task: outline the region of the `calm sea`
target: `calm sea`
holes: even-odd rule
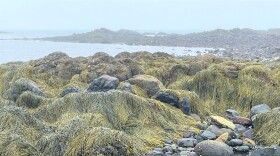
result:
[[[209,48],[202,48],[180,47],[176,47],[154,46],[140,46],[116,44],[102,44],[80,43],[52,42],[46,41],[24,40],[15,40],[13,39],[30,38],[34,38],[56,36],[64,36],[73,34],[74,32],[78,33],[82,31],[14,31],[16,32],[5,34],[0,34],[0,63],[5,63],[13,61],[26,61],[41,58],[55,51],[59,51],[67,53],[71,57],[86,56],[90,56],[98,52],[105,52],[113,56],[119,53],[124,51],[129,52],[146,51],[151,52],[166,52],[170,54],[181,55],[190,55],[192,56],[197,55],[197,51],[204,52]]]

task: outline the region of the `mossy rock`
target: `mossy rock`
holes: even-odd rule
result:
[[[28,91],[23,93],[19,96],[19,97],[16,102],[19,106],[21,106],[29,108],[33,108],[33,109],[38,107],[43,100],[43,97],[36,95],[32,92]]]
[[[129,82],[133,85],[135,85],[146,91],[148,96],[150,97],[156,94],[159,90],[164,89],[165,89],[164,85],[156,78],[152,76],[148,75],[137,75],[129,79]]]

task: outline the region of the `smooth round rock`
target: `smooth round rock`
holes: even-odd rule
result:
[[[217,141],[209,140],[205,140],[205,141],[198,143],[195,147],[195,151],[197,155],[202,156],[233,156],[233,149],[229,146],[224,143]]]

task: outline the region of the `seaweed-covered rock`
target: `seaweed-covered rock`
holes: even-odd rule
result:
[[[66,95],[70,93],[75,93],[80,92],[80,89],[73,87],[66,87],[66,89],[65,87],[61,93],[60,92],[60,97],[64,97]]]
[[[23,93],[22,93],[17,100],[17,102],[16,102],[19,106],[23,106],[29,108],[37,108],[43,100],[43,97],[36,95],[32,92],[28,91],[27,91]]]
[[[23,78],[21,78],[16,81],[15,82],[11,88],[6,91],[5,95],[9,100],[16,101],[19,96],[24,92],[27,91],[29,91],[35,94],[36,95],[40,96],[44,96],[44,94],[43,90],[39,88],[38,84],[33,81],[29,79]]]
[[[104,76],[101,76],[93,81],[87,90],[89,92],[97,92],[108,91],[114,89],[116,89],[119,83],[119,79],[118,78],[107,75],[102,75]]]
[[[130,83],[128,82],[130,81],[125,81],[124,85],[121,89],[124,91],[126,91],[132,93],[132,87]]]
[[[202,156],[233,156],[233,149],[224,143],[217,141],[210,140],[206,140],[199,143],[195,146],[195,151],[197,155]]]
[[[152,76],[148,75],[137,75],[133,77],[128,80],[132,85],[136,85],[143,89],[147,92],[148,96],[150,97],[156,94],[159,90],[164,89],[165,89],[165,88],[161,82],[156,78]]]

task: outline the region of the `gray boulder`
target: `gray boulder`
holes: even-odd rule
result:
[[[250,115],[250,117],[254,117],[252,116],[262,113],[270,112],[271,110],[271,108],[266,104],[259,104],[261,105],[257,105],[251,108]]]
[[[93,81],[87,90],[89,92],[104,92],[114,89],[116,89],[119,83],[119,79],[118,78],[107,75],[103,75],[98,78],[94,80]]]
[[[227,109],[226,112],[226,116],[230,119],[234,119],[235,117],[241,115],[235,110],[231,109]]]
[[[248,131],[243,132],[243,137],[251,139],[254,139],[253,133],[253,129],[251,128],[247,130]]]
[[[250,148],[247,146],[238,146],[234,148],[234,151],[242,153],[246,153],[250,151]]]
[[[237,146],[241,146],[243,143],[244,142],[240,139],[232,139],[226,143],[230,146],[235,146],[233,147]]]
[[[202,156],[233,156],[233,149],[229,146],[224,143],[217,141],[210,140],[206,140],[199,143],[195,146],[195,151],[197,155]]]

